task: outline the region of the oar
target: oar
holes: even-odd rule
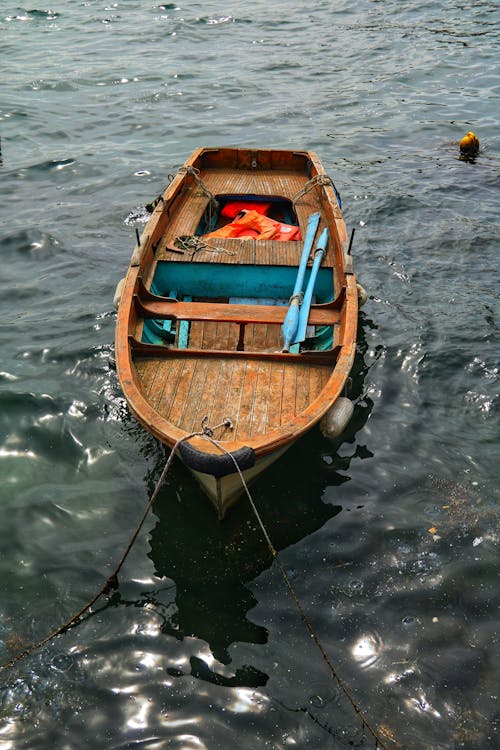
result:
[[[293,344],[302,343],[305,339],[308,320],[312,298],[316,280],[321,263],[328,241],[328,230],[326,227],[318,239],[316,247],[312,269],[300,309],[299,318],[296,334],[293,340]]]
[[[288,352],[291,342],[296,334],[299,318],[300,295],[301,295],[305,272],[308,259],[319,223],[320,217],[320,213],[315,213],[310,215],[308,222],[304,244],[295,284],[289,307],[282,328],[283,342],[284,340],[282,352]]]

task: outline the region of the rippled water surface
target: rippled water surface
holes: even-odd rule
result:
[[[480,749],[498,747],[498,393],[499,4],[420,0],[291,3],[283,0],[173,3],[92,0],[23,5],[4,0],[0,9],[2,167],[0,171],[1,322],[0,327],[0,662],[63,623],[91,597],[116,565],[165,463],[164,450],[128,415],[113,367],[114,289],[125,268],[148,203],[196,146],[251,145],[316,150],[340,190],[348,226],[356,228],[354,251],[360,280],[370,295],[360,317],[358,351],[350,389],[356,412],[342,442],[330,442],[313,430],[255,485],[253,494],[282,562],[335,668],[386,747],[416,750]],[[370,748],[375,746],[310,639],[279,576],[246,501],[221,526],[184,467],[176,463],[110,597],[101,599],[83,622],[0,675],[0,750],[107,748],[210,750],[221,748]],[[479,135],[482,150],[474,163],[460,161],[457,141],[470,129]]]

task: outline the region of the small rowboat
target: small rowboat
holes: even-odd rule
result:
[[[261,149],[204,148],[195,151],[156,201],[149,220],[134,249],[126,277],[120,284],[116,333],[116,364],[121,387],[133,415],[151,434],[170,448],[191,433],[205,432],[179,444],[179,454],[213,502],[221,519],[243,490],[239,469],[247,482],[252,481],[316,423],[334,414],[353,363],[356,343],[358,297],[349,246],[338,193],[314,153]]]

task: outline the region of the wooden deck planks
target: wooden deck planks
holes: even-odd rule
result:
[[[189,433],[193,430],[193,425],[197,424],[195,430],[200,428],[202,419],[204,414],[198,417],[200,409],[200,401],[207,378],[209,367],[211,363],[208,358],[203,360],[192,360],[194,365],[188,389],[183,399],[182,409],[176,423],[178,427]],[[177,408],[174,413],[178,413]]]
[[[298,373],[298,366],[293,366],[285,365],[282,392],[282,405],[280,417],[280,424],[283,424],[292,421],[296,413],[296,402],[295,398],[297,377]]]
[[[249,434],[252,436],[265,434],[267,425],[267,420],[269,405],[270,383],[272,365],[268,362],[257,363],[257,375],[256,386],[252,411],[252,419]]]
[[[175,371],[172,365],[171,372],[166,372],[165,376],[173,381],[171,403],[163,403],[163,409],[160,413],[175,425],[179,426],[188,396],[196,366],[196,360],[187,359],[183,361],[183,367]],[[178,378],[173,377],[175,372]]]
[[[154,383],[154,387],[150,388],[149,401],[158,412],[163,414],[165,407],[169,407],[171,403],[175,400],[176,387],[180,377],[182,368],[182,362],[172,363],[171,368],[166,368],[164,363],[158,363],[158,373]]]
[[[295,400],[295,414],[301,413],[307,406],[310,402],[310,367],[302,368],[301,369],[297,368]]]
[[[242,360],[220,360],[216,358],[173,358],[164,360],[138,360],[136,365],[146,396],[159,414],[181,429],[190,432],[200,429],[202,418],[208,416],[210,425],[218,424],[226,417],[233,421],[234,429],[225,431],[224,438],[244,441],[285,425],[308,406],[311,401],[318,396],[328,379],[330,372],[328,366],[316,365],[295,365],[278,362]]]
[[[231,432],[232,437],[238,437],[238,431],[240,424],[240,411],[243,393],[243,386],[246,377],[247,361],[234,361],[230,376],[227,372],[227,387],[221,389],[224,398],[215,401],[212,416],[212,421],[216,424],[224,418],[228,418],[232,420],[234,428]],[[220,407],[220,411],[216,410]]]
[[[195,431],[200,429],[204,417],[208,416],[210,421],[210,415],[213,409],[213,405],[220,386],[220,378],[224,363],[220,360],[214,359],[210,359],[205,362],[203,367],[199,367],[202,380],[201,388],[197,379],[197,385],[195,399],[190,405],[189,412],[187,409],[184,416],[185,422],[183,428],[189,431]]]
[[[232,419],[231,415],[227,413],[228,395],[230,393],[233,376],[235,370],[240,364],[230,360],[221,360],[217,383],[215,389],[213,398],[210,409],[207,413],[209,424],[213,426],[221,423],[224,419],[228,418]],[[233,394],[234,398],[238,400],[239,392],[236,388]],[[224,435],[230,435],[231,431],[224,429]]]
[[[277,363],[271,369],[269,387],[269,401],[267,415],[267,430],[277,429],[281,424],[284,375],[285,365],[281,363]]]
[[[150,392],[155,379],[158,373],[158,364],[157,360],[144,360],[136,362],[136,369],[140,379],[142,388],[146,398],[149,398]]]
[[[258,375],[254,362],[248,362],[245,369],[244,378],[241,387],[241,395],[238,418],[235,427],[236,439],[242,440],[251,435],[254,401],[257,384]]]
[[[282,345],[281,326],[273,325],[247,324],[245,334],[245,350],[250,351],[281,351]]]
[[[190,324],[190,330],[188,348],[196,349],[229,350],[236,350],[239,337],[239,325],[235,323],[217,322],[209,322],[195,321]]]

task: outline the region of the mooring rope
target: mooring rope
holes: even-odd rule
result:
[[[177,174],[192,175],[197,182],[199,187],[209,200],[204,214],[204,220],[207,226],[211,228],[213,218],[217,213],[219,208],[219,204],[215,197],[200,177],[200,170],[195,167],[190,165],[186,166],[179,167]]]
[[[181,443],[195,437],[208,436],[206,424],[202,423],[202,431],[194,432],[179,439],[174,445],[160,477],[146,505],[139,523],[126,548],[119,562],[98,591],[81,609],[62,625],[38,641],[34,642],[24,649],[20,651],[9,661],[0,666],[0,673],[11,668],[18,662],[41,648],[53,639],[67,631],[79,623],[84,615],[100,597],[104,595],[117,586],[117,577],[141,530],[152,506],[164,482],[174,458]],[[225,420],[209,430],[210,435],[218,428],[228,426],[229,420]]]
[[[226,418],[220,424],[209,428],[208,418],[204,417],[201,424],[201,431],[191,433],[179,439],[174,445],[157,483],[145,507],[140,520],[120,560],[111,574],[90,601],[61,626],[40,640],[31,644],[26,648],[19,652],[8,662],[0,666],[0,673],[9,669],[24,658],[38,650],[52,640],[77,625],[98,599],[117,586],[118,575],[128,556],[137,538],[165,480],[180,444],[194,437],[202,437],[230,457],[238,474],[249,503],[273,558],[277,565],[288,591],[292,598],[303,622],[328,667],[333,678],[361,721],[363,728],[369,732],[375,741],[375,749],[388,750],[379,735],[363,713],[335,668],[326,650],[312,625],[284,568],[256,506],[242,472],[234,455],[213,438],[214,431],[222,427],[233,427],[231,420]]]
[[[277,565],[287,588],[294,602],[302,620],[315,644],[329,668],[332,676],[360,719],[363,727],[369,732],[375,741],[375,747],[384,750],[389,750],[383,742],[374,728],[363,713],[335,668],[319,637],[313,627],[283,566],[260,515],[250,492],[242,472],[234,456],[219,442],[213,439],[210,435],[205,433],[204,437],[211,443],[231,458],[237,471],[253,512],[259,525],[273,558]]]
[[[341,207],[341,199],[340,194],[335,185],[335,184],[330,176],[322,174],[318,174],[306,182],[302,189],[298,191],[296,195],[292,198],[292,203],[294,207],[302,197],[312,190],[317,187],[328,186],[332,187],[334,191],[340,207]]]

